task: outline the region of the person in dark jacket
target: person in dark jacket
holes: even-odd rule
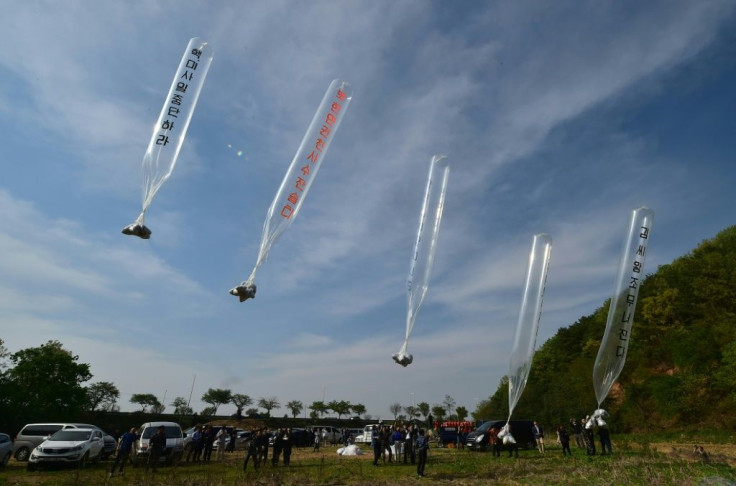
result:
[[[245,473],[250,458],[253,458],[254,465],[255,469],[259,469],[261,452],[259,446],[262,433],[259,429],[251,438],[249,442],[246,454],[243,465],[243,470]]]
[[[371,434],[374,457],[373,465],[376,466],[378,465],[378,461],[381,456],[382,448],[382,442],[381,438],[380,429],[375,424],[372,429],[372,434]]]
[[[293,441],[293,434],[291,428],[286,428],[282,436],[282,441],[283,461],[285,466],[290,466],[290,459],[292,451]]]
[[[424,429],[419,429],[416,444],[416,451],[418,459],[417,468],[417,472],[418,476],[423,477],[426,463],[429,446],[429,442],[425,434]]]
[[[279,428],[274,435],[272,457],[272,461],[271,459],[272,466],[277,466],[280,458],[283,447],[283,438],[284,430],[281,428]]]
[[[149,440],[148,459],[146,465],[146,472],[152,466],[153,472],[156,472],[159,459],[163,455],[166,448],[166,441],[165,428],[163,425],[158,427],[157,431]]]
[[[109,474],[111,478],[114,472],[119,463],[119,475],[123,475],[124,471],[124,467],[133,449],[137,439],[136,429],[131,427],[130,431],[123,434],[119,441],[116,452],[116,456]]]
[[[569,447],[570,439],[568,433],[563,425],[559,425],[557,431],[558,441],[562,447],[563,457],[567,454],[572,455]]]

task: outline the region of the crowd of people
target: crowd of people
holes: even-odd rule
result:
[[[417,476],[423,476],[432,437],[439,434],[431,428],[425,430],[416,424],[373,425],[370,444],[373,452],[373,465],[386,464],[408,464],[417,466]],[[310,441],[315,452],[319,452],[321,444],[329,441],[325,431],[318,428],[307,430],[308,438],[300,436],[298,443],[291,428],[280,428],[274,431],[264,428],[252,431],[249,438],[245,440],[245,457],[243,461],[243,471],[247,471],[250,462],[255,470],[270,462],[271,466],[290,466],[293,446],[304,446]],[[187,463],[210,462],[216,449],[216,461],[224,461],[227,452],[234,452],[238,441],[238,429],[226,426],[198,425],[194,429],[183,458]],[[567,424],[561,424],[556,428],[557,442],[561,447],[563,455],[572,455],[570,444],[572,436],[578,449],[585,450],[589,456],[597,453],[594,432],[598,431],[601,448],[600,455],[612,454],[612,449],[608,427],[600,417],[587,417],[579,419],[571,418]],[[518,446],[513,438],[512,424],[506,424],[502,429],[488,428],[488,443],[494,457],[500,457],[503,450],[507,451],[509,457],[518,457]],[[124,466],[135,452],[136,432],[134,428],[120,436],[115,460],[110,471],[111,477],[119,467],[119,474],[123,474]],[[152,467],[154,471],[166,444],[165,436],[161,432],[151,437],[146,468]],[[540,423],[533,421],[532,433],[539,453],[545,454],[544,431]],[[343,429],[340,440],[346,447],[355,443],[355,438],[348,429]],[[269,462],[269,449],[273,450]]]

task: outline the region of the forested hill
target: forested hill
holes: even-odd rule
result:
[[[722,428],[736,426],[736,225],[724,230],[711,240],[704,241],[693,251],[647,277],[640,290],[626,365],[603,405],[612,415],[609,423],[618,431],[638,431],[707,426]],[[536,351],[528,383],[514,412],[514,417],[536,419],[549,426],[567,422],[570,418],[592,413],[597,406],[592,381],[592,369],[605,326],[610,300],[591,315],[583,317],[569,327],[562,328]],[[493,396],[481,403],[474,415],[478,418],[506,417],[508,413],[508,387],[505,378]]]

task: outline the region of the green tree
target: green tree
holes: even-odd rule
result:
[[[81,385],[92,377],[88,364],[78,363],[78,357],[67,350],[57,341],[50,341],[38,347],[24,349],[10,355],[11,366],[4,374],[4,399],[15,408],[22,410],[33,410],[36,415],[50,418],[70,415],[82,410],[87,402],[87,390]]]
[[[433,405],[431,410],[433,417],[441,423],[444,419],[446,411],[446,407],[443,405],[436,404],[434,405]]]
[[[363,416],[366,412],[366,407],[362,404],[353,404],[351,407],[351,411],[357,415],[358,417]]]
[[[430,405],[426,402],[421,402],[416,405],[419,411],[422,415],[425,421],[427,420],[430,414],[431,410],[431,409]]]
[[[237,417],[241,417],[244,409],[252,404],[253,402],[252,398],[248,395],[244,394],[232,394],[231,401],[236,408],[236,413]]]
[[[272,396],[273,397],[268,397],[260,398],[258,402],[258,406],[266,410],[266,416],[269,417],[271,416],[271,410],[279,409],[281,405],[280,404],[276,397]]]
[[[463,421],[468,417],[469,413],[465,406],[458,406],[456,409],[457,418],[459,421]]]
[[[339,420],[343,415],[347,415],[351,411],[352,405],[347,401],[342,400],[340,401],[333,400],[327,404],[327,408],[333,411],[338,415]]]
[[[327,412],[328,408],[324,402],[322,401],[314,401],[309,407],[309,409],[315,412],[321,416],[323,416]]]
[[[87,396],[87,410],[95,412],[99,408],[102,410],[109,411],[113,409],[120,395],[118,388],[112,382],[98,382],[90,385],[86,388]]]
[[[302,402],[297,400],[291,400],[293,401],[289,401],[286,405],[286,408],[289,409],[292,414],[293,419],[294,417],[295,419],[304,408],[304,406]]]
[[[142,408],[142,412],[146,412],[146,407],[159,408],[161,404],[157,397],[153,394],[147,393],[143,394],[133,394],[129,402],[140,405]]]
[[[420,416],[420,412],[417,406],[410,405],[405,407],[404,406],[404,410],[410,420],[413,420]]]
[[[231,390],[227,389],[218,389],[210,388],[202,395],[201,400],[204,402],[209,404],[214,410],[211,415],[216,415],[218,409],[220,405],[223,405],[231,402],[232,396]]]
[[[192,415],[193,411],[192,408],[188,405],[188,401],[183,397],[177,397],[172,401],[171,406],[174,407],[174,415]]]
[[[399,403],[394,403],[389,406],[389,410],[392,415],[394,419],[394,421],[396,421],[398,416],[401,412],[403,408],[401,404]]]

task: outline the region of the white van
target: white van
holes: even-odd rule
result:
[[[174,422],[150,422],[142,424],[137,432],[138,438],[136,442],[137,458],[144,461],[147,460],[149,444],[150,439],[157,431],[159,427],[164,427],[166,438],[166,448],[160,460],[165,460],[169,463],[174,463],[179,461],[183,455],[184,447],[184,435],[179,424]]]
[[[373,427],[380,429],[384,424],[372,424],[364,426],[363,433],[356,438],[356,442],[359,442],[369,444],[372,442],[373,432]]]

